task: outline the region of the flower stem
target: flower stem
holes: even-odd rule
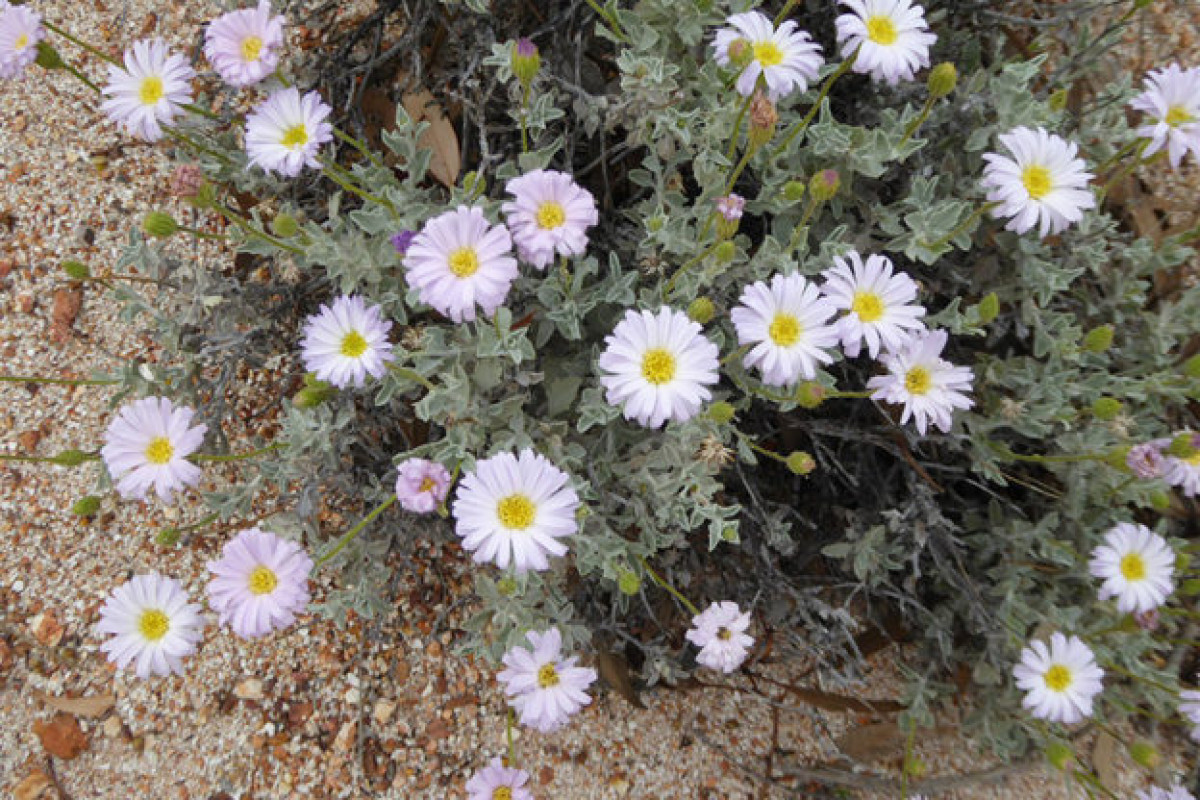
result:
[[[394,216],[398,216],[395,208],[390,201],[372,194],[355,185],[353,176],[339,167],[332,161],[325,159],[320,159],[323,169],[323,173],[329,178],[347,191],[358,196],[363,199],[387,208]]]
[[[386,169],[386,166],[373,151],[357,138],[349,134],[344,132],[337,127],[333,127],[333,133],[336,138],[352,146],[357,150],[373,164],[378,167]]]
[[[529,146],[527,126],[528,104],[530,89],[529,83],[523,83],[522,99],[518,111],[521,133],[522,149],[522,153],[529,153]]]
[[[712,254],[722,242],[718,241],[709,246],[709,247],[680,266],[668,281],[663,290],[663,300],[667,300],[679,278],[690,268]]]
[[[844,391],[833,389],[828,391],[827,398],[852,398],[863,399],[872,397],[874,393],[872,390],[854,391]]]
[[[409,368],[399,366],[389,362],[387,367],[401,377],[405,378],[421,385],[430,391],[434,391],[437,387],[428,379],[414,370]]]
[[[933,250],[945,245],[962,232],[986,213],[999,204],[993,202],[989,202],[982,205],[976,209],[964,220],[946,235],[933,242],[921,242],[920,245],[929,250]]]
[[[732,171],[728,179],[724,194],[727,195],[733,190],[737,180],[753,156],[757,154],[759,147],[751,145],[745,150],[742,157]]]
[[[220,203],[214,203],[213,207],[227,219],[248,234],[260,238],[278,248],[299,255],[303,255],[305,251],[285,243],[249,224],[242,216],[231,209]]]
[[[1105,661],[1103,664],[1104,668],[1133,680],[1142,682],[1148,685],[1174,696],[1178,697],[1178,691],[1162,683],[1146,677],[1138,675],[1126,669],[1111,661]]]
[[[737,151],[737,145],[740,139],[741,124],[747,112],[753,97],[753,94],[746,96],[744,101],[741,105],[735,123],[731,137],[728,150],[726,154],[727,160],[732,161]]]
[[[607,22],[617,36],[624,42],[628,43],[628,37],[620,25],[615,16],[611,14],[594,0],[586,0],[587,4],[603,19]]]
[[[1107,454],[1100,454],[1034,455],[1017,454],[1007,447],[997,442],[987,440],[987,445],[1006,460],[1039,463],[1075,463],[1093,461],[1102,461],[1107,458]]]
[[[658,573],[650,566],[644,557],[638,555],[638,559],[644,569],[658,585],[667,591],[691,612],[695,616],[699,616],[700,612],[690,601],[672,586]]]
[[[796,3],[798,0],[788,0],[773,21],[773,25],[777,27],[785,20],[788,14]]]
[[[373,510],[342,537],[338,540],[334,547],[321,556],[314,564],[314,569],[328,562],[350,543],[365,527],[396,502],[397,497],[393,492],[389,497]]]
[[[42,26],[93,55],[111,64],[123,67],[120,61],[113,58],[107,54],[81,40],[50,22],[43,19]]]
[[[286,447],[281,443],[275,443],[266,447],[244,453],[236,454],[217,455],[209,454],[194,454],[190,457],[198,461],[213,462],[236,462],[251,459],[274,451]]]
[[[50,456],[33,456],[0,454],[0,461],[36,463],[53,463],[62,466],[78,466],[73,462],[69,464],[62,462],[62,455]],[[97,453],[82,454],[83,462],[98,460],[101,456]]]
[[[515,768],[517,762],[513,728],[514,730],[514,713],[513,709],[510,705],[507,709],[506,720],[506,732],[508,751],[508,767]]]
[[[919,116],[908,125],[902,138],[898,146],[903,146],[916,132],[924,123],[928,118],[936,101],[935,97],[931,95],[926,100]]]
[[[794,139],[805,131],[820,108],[824,100],[828,95],[834,82],[851,69],[858,55],[857,51],[841,63],[837,69],[827,78],[812,106],[805,116],[780,142],[772,152],[772,157],[776,156],[783,152]]]
[[[121,383],[118,379],[61,379],[38,376],[26,376],[0,375],[0,382],[27,383],[35,383],[59,385],[87,386],[114,385]]]
[[[102,93],[101,88],[84,75],[81,71],[72,65],[64,61],[62,67],[80,81],[97,94]]]
[[[177,230],[188,233],[201,239],[214,240],[226,240],[228,237],[224,234],[206,232],[189,226],[180,225]]]

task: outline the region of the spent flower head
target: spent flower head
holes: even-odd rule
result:
[[[426,514],[435,511],[445,500],[451,484],[451,474],[443,464],[420,458],[410,458],[397,465],[398,476],[395,489],[399,502],[404,509],[412,512]]]

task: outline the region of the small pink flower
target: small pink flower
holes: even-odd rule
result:
[[[415,457],[398,464],[398,476],[396,484],[396,493],[402,507],[406,510],[423,514],[433,512],[445,501],[451,482],[451,475],[443,464]]]
[[[745,199],[735,193],[731,193],[728,195],[717,198],[716,202],[717,210],[726,221],[733,222],[742,219],[745,203]]]
[[[214,576],[208,585],[209,605],[219,616],[220,625],[229,624],[236,634],[244,638],[256,638],[291,625],[309,603],[308,577],[314,563],[299,545],[257,528],[244,529],[224,546],[221,559],[208,563],[208,569]]]
[[[1162,476],[1165,464],[1165,460],[1160,446],[1155,442],[1148,442],[1132,447],[1126,457],[1126,465],[1137,477],[1145,479],[1154,479]]]
[[[501,759],[497,756],[484,768],[474,775],[466,785],[469,796],[468,800],[496,800],[499,796],[514,800],[533,800],[533,794],[524,787],[530,779],[529,773],[523,770],[505,767]],[[506,795],[498,790],[507,789]]]

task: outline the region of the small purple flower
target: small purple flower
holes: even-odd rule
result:
[[[727,196],[720,197],[716,200],[717,210],[726,221],[733,222],[742,219],[744,206],[746,202],[744,198],[735,193],[731,193]]]
[[[416,232],[411,230],[403,230],[390,237],[390,242],[400,256],[404,256],[407,252],[413,241],[416,237]]]
[[[214,575],[207,588],[210,607],[219,614],[220,625],[228,624],[242,638],[255,638],[291,625],[297,613],[303,612],[309,601],[308,576],[315,563],[299,545],[257,528],[244,529],[224,546],[221,559],[208,563],[208,569]]]
[[[451,475],[443,464],[414,457],[399,464],[396,486],[396,493],[402,507],[407,510],[418,513],[430,513],[445,501],[451,482]]]
[[[1132,615],[1135,622],[1142,629],[1151,632],[1155,631],[1159,627],[1160,621],[1160,615],[1158,609],[1151,609],[1144,612],[1137,612]]]
[[[533,794],[524,787],[530,777],[528,772],[514,768],[505,767],[501,759],[497,756],[484,768],[475,774],[466,785],[470,800],[495,800],[502,797],[511,798],[511,800],[533,800]]]
[[[1154,479],[1162,476],[1165,463],[1160,444],[1156,442],[1148,442],[1132,447],[1126,457],[1126,465],[1137,477],[1145,479]]]
[[[537,46],[528,37],[522,37],[517,40],[516,49],[517,55],[524,58],[529,58],[539,54]]]

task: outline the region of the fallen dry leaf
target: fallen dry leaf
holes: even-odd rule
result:
[[[49,776],[41,770],[35,770],[12,788],[14,800],[37,800],[41,798],[51,796],[45,793],[53,787],[53,782]]]
[[[38,700],[53,709],[80,717],[91,718],[97,718],[102,716],[115,705],[115,696],[111,694],[92,695],[80,697],[59,697],[46,695],[39,692],[34,694]]]
[[[38,736],[44,749],[52,755],[67,760],[75,758],[87,748],[88,740],[79,725],[78,721],[73,715],[59,711],[49,722],[36,721],[33,726],[34,733]]]
[[[432,149],[429,171],[439,182],[448,187],[455,187],[461,165],[457,135],[453,126],[446,117],[442,109],[428,90],[405,94],[402,98],[402,105],[415,122],[426,121],[431,125],[422,134],[418,140],[418,146]]]
[[[57,343],[62,343],[69,339],[74,322],[82,306],[83,298],[82,289],[62,287],[54,291],[51,324],[51,339]]]

